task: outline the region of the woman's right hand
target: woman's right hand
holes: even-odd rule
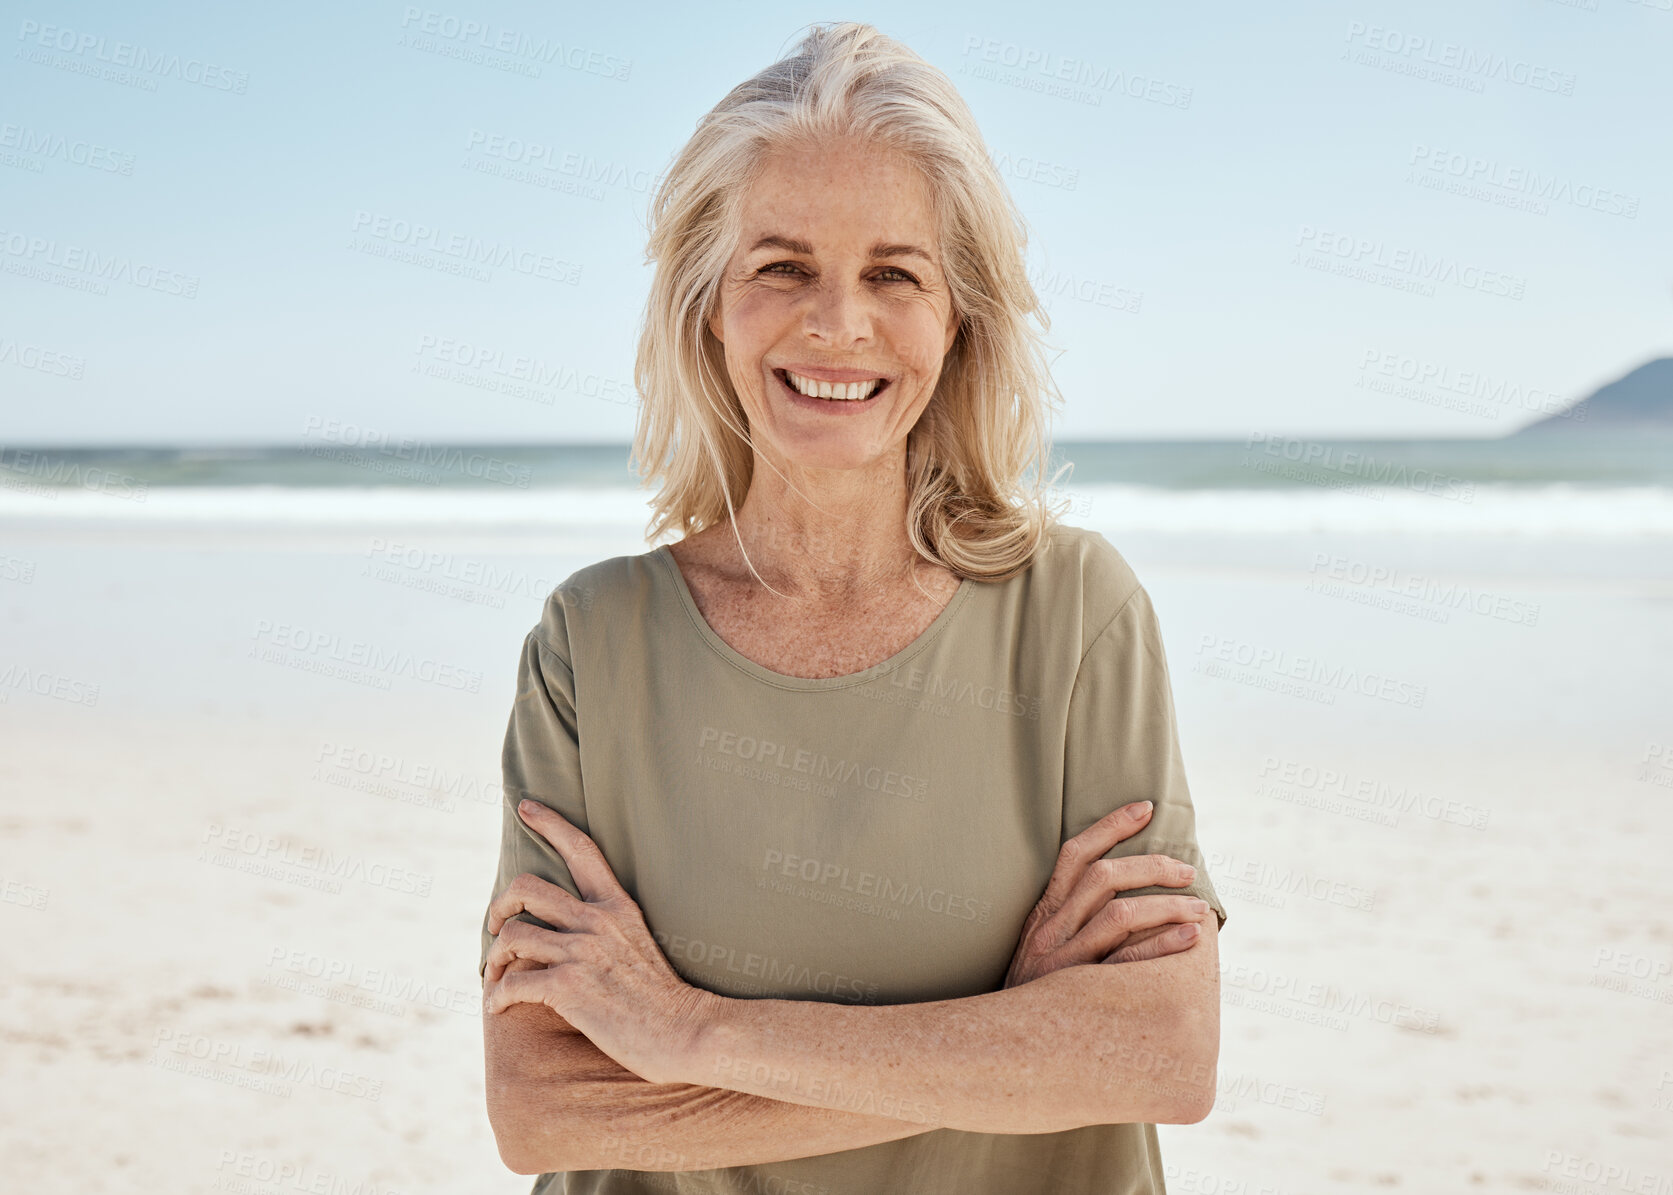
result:
[[[1003,988],[1012,988],[1068,966],[1104,962],[1126,962],[1159,957],[1188,950],[1199,937],[1198,923],[1212,912],[1208,903],[1196,897],[1153,894],[1121,898],[1120,892],[1147,886],[1185,886],[1195,877],[1195,868],[1164,855],[1140,855],[1114,859],[1102,858],[1111,847],[1139,832],[1148,822],[1154,807],[1149,801],[1117,809],[1065,843],[1041,899],[1027,918]]]

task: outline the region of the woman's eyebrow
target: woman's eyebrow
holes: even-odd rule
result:
[[[749,253],[765,248],[775,248],[808,256],[814,256],[814,248],[807,240],[775,234],[766,234],[750,247]],[[927,251],[917,246],[908,244],[894,244],[879,242],[872,246],[868,254],[871,259],[899,256],[918,256],[933,265],[935,261]]]

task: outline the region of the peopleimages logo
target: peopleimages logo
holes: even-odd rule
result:
[[[1431,68],[1452,72],[1475,85],[1472,90],[1480,90],[1481,81],[1494,80],[1568,96],[1572,95],[1577,80],[1574,74],[1545,64],[1512,57],[1495,51],[1485,51],[1448,40],[1437,40],[1429,36],[1352,20],[1346,40],[1374,54],[1389,56],[1388,63]],[[1365,65],[1378,65],[1377,61],[1367,61]]]
[[[121,254],[16,229],[2,229],[0,233],[0,268],[14,275],[54,282],[53,270],[64,271],[65,284],[83,284],[107,295],[110,282],[127,284],[141,289],[188,299],[197,299],[201,277]]]
[[[1358,910],[1371,910],[1375,900],[1375,893],[1341,879],[1317,873],[1285,863],[1243,857],[1220,851],[1209,851],[1206,860],[1209,869],[1222,885],[1245,885],[1281,896],[1297,895],[1308,899]],[[1283,907],[1281,899],[1276,907]]]
[[[44,160],[52,160],[97,171],[131,176],[135,165],[135,155],[97,143],[47,130],[9,123],[0,124],[0,149]]]
[[[1430,621],[1447,622],[1452,612],[1463,612],[1516,625],[1537,626],[1541,610],[1540,605],[1451,581],[1406,572],[1396,567],[1364,562],[1329,553],[1315,552],[1307,588],[1313,592],[1423,617]]]
[[[466,267],[505,268],[528,277],[574,285],[580,283],[580,265],[552,254],[433,225],[357,208],[350,230],[358,237],[418,253],[428,253],[453,258]],[[351,242],[351,248],[361,247],[360,242]]]
[[[100,686],[78,679],[16,663],[11,662],[0,666],[0,702],[7,701],[11,692],[26,692],[78,705],[95,706],[99,700]]]
[[[376,428],[316,415],[306,416],[299,450],[312,456],[359,465],[371,464],[378,471],[394,473],[437,485],[443,475],[463,476],[522,489],[528,489],[533,473],[529,467],[477,452],[466,453],[460,448],[392,434]],[[400,466],[386,468],[374,457],[389,457]]]
[[[633,63],[627,58],[546,36],[415,6],[404,7],[400,23],[403,33],[397,44],[424,50],[438,50],[436,42],[455,48],[471,61],[496,66],[500,61],[481,57],[485,54],[506,55],[506,65],[523,59],[518,65],[535,68],[532,73],[538,78],[540,67],[551,65],[625,82],[630,78]]]
[[[415,353],[414,371],[428,376],[550,406],[555,405],[559,391],[629,407],[636,404],[639,398],[631,382],[525,353],[509,352],[501,348],[423,333]]]
[[[1401,814],[1412,813],[1437,821],[1479,830],[1487,826],[1491,811],[1469,803],[1424,792],[1412,786],[1369,777],[1356,777],[1335,769],[1269,756],[1264,760],[1258,774],[1260,780],[1257,793],[1300,805],[1320,805],[1334,812],[1355,810],[1386,815],[1390,820],[1383,823],[1395,827]]]
[[[276,946],[270,949],[268,960],[269,984],[329,999],[345,997],[337,1001],[401,1016],[411,1007],[453,1012],[475,1017],[480,1015],[481,992],[472,980],[464,988],[440,984],[375,967],[369,967],[359,961],[330,957],[307,950]]]
[[[1381,271],[1427,287],[1442,284],[1519,301],[1525,297],[1527,285],[1526,277],[1493,270],[1441,253],[1391,243],[1380,238],[1370,238],[1304,224],[1299,227],[1295,242],[1296,251],[1319,255],[1319,260],[1328,263],[1334,261],[1361,271]]]
[[[1100,105],[1103,94],[1114,94],[1170,107],[1189,108],[1194,89],[1167,80],[1110,67],[1043,49],[971,34],[966,36],[963,51],[966,62],[960,70],[1004,82],[1013,82],[1028,89]],[[999,69],[1013,73],[1010,79],[998,73]]]
[[[1245,447],[1250,454],[1256,453],[1306,469],[1332,474],[1359,484],[1405,489],[1466,503],[1474,501],[1475,483],[1428,469],[1382,459],[1368,453],[1331,444],[1293,439],[1285,436],[1251,431]]]
[[[385,675],[370,678],[382,682],[374,687],[388,688],[388,677],[396,676],[474,693],[479,692],[483,673],[398,649],[389,648],[363,640],[347,639],[338,633],[260,618],[256,623],[248,653],[250,658],[333,675],[364,676],[373,672]]]
[[[306,1163],[243,1151],[222,1149],[217,1167],[215,1187],[245,1195],[275,1195],[281,1188],[316,1195],[403,1195],[397,1188],[381,1186],[375,1181],[350,1177]]]
[[[1442,363],[1423,360],[1408,354],[1367,348],[1363,354],[1354,386],[1496,420],[1510,408],[1582,422],[1589,416],[1587,406],[1555,391],[1526,385],[1477,370],[1461,369]]]
[[[765,878],[780,878],[837,890],[888,908],[914,908],[986,925],[991,915],[992,903],[967,894],[958,894],[938,887],[926,888],[923,884],[848,866],[844,864],[769,848],[763,856],[762,870]]]
[[[424,794],[429,797],[499,808],[504,798],[500,780],[496,777],[476,776],[427,759],[415,759],[328,740],[321,742],[316,754],[314,778],[345,787],[362,787],[382,795],[392,795],[397,790]]]
[[[375,1101],[379,1100],[383,1091],[383,1080],[281,1051],[164,1027],[155,1029],[152,1065],[236,1084],[240,1071],[249,1076],[263,1076],[277,1089],[269,1088],[271,1094],[290,1095],[290,1083]]]
[[[762,980],[761,984],[740,985],[768,996],[790,988],[812,992],[846,1003],[870,1003],[876,1001],[877,983],[862,981],[850,976],[750,951],[740,952],[736,947],[682,936],[658,929],[652,931],[653,937],[670,960],[684,961],[716,971],[725,971],[729,982],[739,976]]]
[[[38,345],[0,337],[0,363],[53,376],[79,381],[84,377],[86,364],[84,359],[76,355],[58,350],[48,349]]]
[[[1417,709],[1424,704],[1428,688],[1372,671],[1365,671],[1330,663],[1313,656],[1294,655],[1284,650],[1241,641],[1234,638],[1205,633],[1199,639],[1197,653],[1205,664],[1222,663],[1247,669],[1252,674],[1265,674],[1273,678],[1300,682],[1315,687],[1326,697],[1333,691],[1352,692]],[[1221,671],[1210,667],[1202,669],[1206,675],[1222,675]]]
[[[247,93],[250,77],[247,72],[119,40],[111,40],[103,36],[26,19],[21,22],[17,40],[41,48],[133,70],[148,81],[157,78],[171,78],[184,82],[241,95]]]
[[[565,177],[577,183],[597,187],[614,187],[641,195],[650,195],[662,179],[662,174],[611,159],[601,159],[579,151],[566,149],[543,142],[472,127],[467,138],[467,150],[514,165]]]
[[[242,872],[288,880],[303,880],[302,886],[338,893],[344,880],[354,880],[370,886],[425,898],[431,894],[433,875],[352,854],[341,854],[317,843],[300,843],[290,838],[210,822],[202,834],[198,860]]]
[[[928,798],[928,780],[861,761],[832,758],[824,753],[712,727],[703,727],[697,747],[701,750],[801,775],[813,782],[850,784],[878,794],[922,801]]]
[[[78,487],[108,496],[139,501],[147,500],[149,482],[130,475],[112,473],[109,469],[96,465],[86,465],[71,459],[25,448],[9,449],[0,443],[0,484],[12,485],[12,479],[23,479],[46,486],[71,488]]]
[[[1408,162],[1415,172],[1420,170],[1431,176],[1439,176],[1456,183],[1502,191],[1545,203],[1560,203],[1636,220],[1640,204],[1639,196],[1541,171],[1518,164],[1509,164],[1494,158],[1415,143]]]
[[[888,684],[914,692],[921,692],[928,700],[953,704],[962,704],[1014,717],[1039,721],[1044,699],[989,685],[978,686],[967,680],[912,665],[893,671],[888,678]]]

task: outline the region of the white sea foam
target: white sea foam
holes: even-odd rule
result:
[[[1369,487],[1357,489],[1181,490],[1128,486],[1092,486],[1060,492],[1072,502],[1066,521],[1116,531],[1282,534],[1307,532],[1401,534],[1432,536],[1563,536],[1650,537],[1673,536],[1673,489],[1658,486],[1602,487],[1555,483],[1535,485],[1477,485],[1466,502],[1399,488]]]
[[[153,487],[131,498],[68,487],[46,493],[0,488],[0,519],[22,516],[80,522],[126,522],[167,524],[247,524],[295,527],[416,526],[559,529],[600,525],[643,525],[650,513],[648,492],[624,488],[456,489],[405,487],[364,487],[195,486],[189,487]]]
[[[1622,487],[1545,484],[1534,486],[1480,485],[1465,502],[1397,488],[1325,489],[1190,490],[1118,485],[1094,485],[1055,492],[1069,501],[1065,522],[1111,532],[1283,534],[1317,532],[1378,534],[1651,537],[1673,536],[1673,489],[1658,486]],[[604,528],[641,531],[650,516],[648,492],[625,488],[547,488],[519,490],[233,486],[229,487],[153,487],[137,498],[69,488],[43,493],[0,486],[0,519],[81,524],[289,527],[298,528],[429,527],[467,530]]]

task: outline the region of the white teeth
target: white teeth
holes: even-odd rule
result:
[[[868,398],[880,384],[883,379],[873,379],[869,381],[843,384],[804,378],[786,369],[785,374],[792,387],[807,396],[844,401],[858,401]]]

